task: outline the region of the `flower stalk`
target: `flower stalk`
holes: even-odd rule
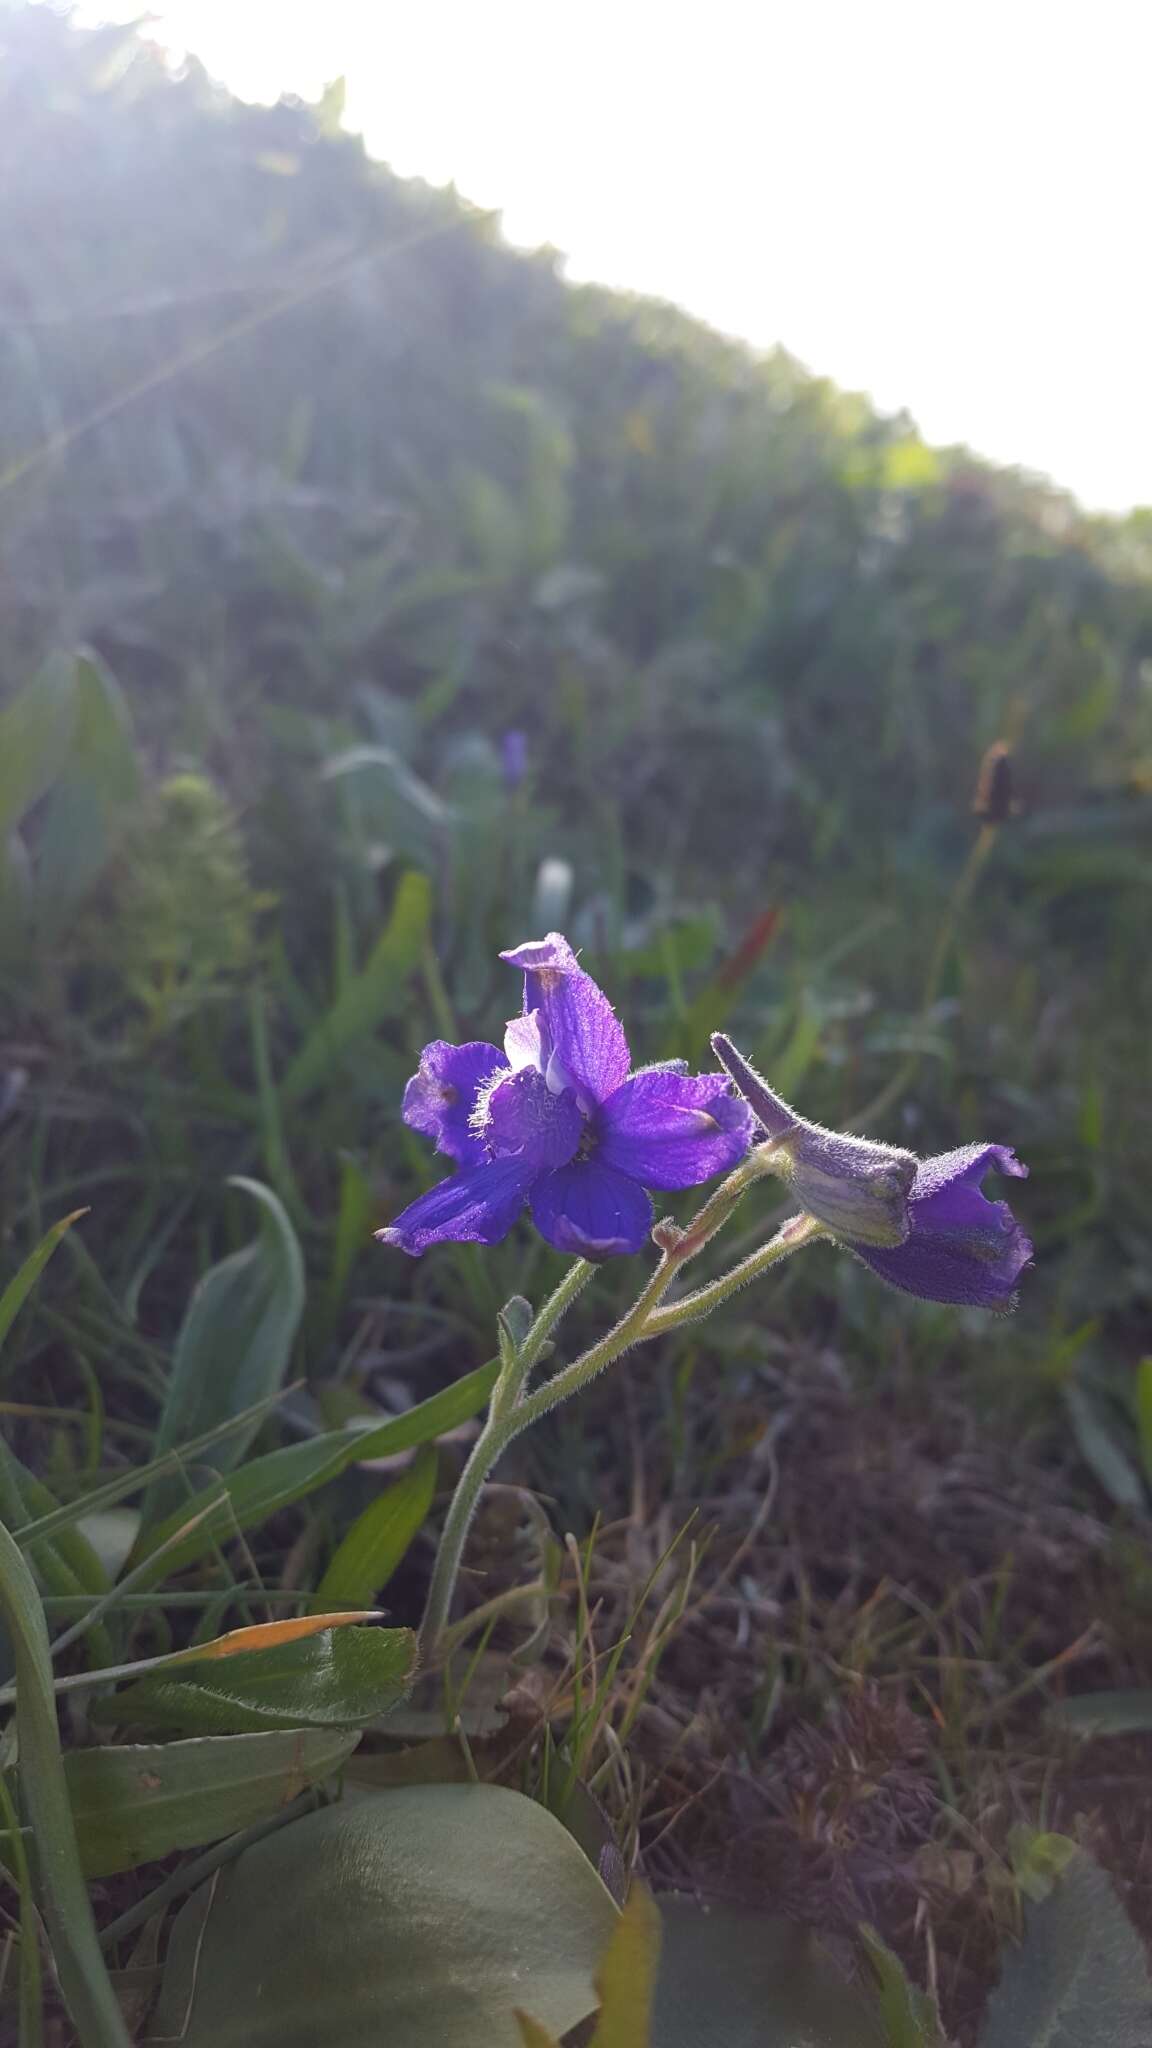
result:
[[[429,1043],[405,1091],[403,1117],[455,1165],[451,1173],[376,1235],[414,1257],[443,1242],[495,1244],[504,1240],[526,1207],[543,1238],[576,1260],[537,1315],[517,1296],[500,1316],[501,1367],[486,1419],[449,1506],[420,1633],[425,1662],[441,1654],[464,1547],[482,1489],[501,1454],[516,1437],[634,1346],[697,1321],[793,1252],[828,1237],[890,1285],[920,1299],[1007,1312],[1016,1304],[1016,1281],[1031,1260],[1032,1245],[1006,1202],[987,1200],[981,1186],[990,1171],[1018,1179],[1028,1172],[1009,1147],[974,1143],[931,1157],[815,1124],[788,1106],[725,1034],[710,1041],[724,1072],[692,1076],[679,1061],[634,1070],[621,1021],[562,934],[553,932],[500,955],[523,973],[523,1009],[507,1026],[503,1050],[485,1041]],[[639,1251],[650,1238],[662,1256],[631,1307],[599,1341],[532,1391],[529,1383],[554,1330],[602,1261]],[[798,1211],[772,1237],[710,1282],[670,1302],[666,1298],[675,1279],[727,1223],[750,1186],[766,1174],[784,1180]],[[667,1218],[654,1222],[651,1192],[698,1186],[725,1175],[686,1228]],[[957,916],[988,853],[988,824],[956,896]]]
[[[675,1278],[725,1224],[750,1186],[772,1168],[770,1144],[752,1150],[705,1202],[686,1228],[658,1223],[653,1235],[662,1248],[660,1261],[631,1307],[601,1339],[529,1394],[526,1383],[548,1337],[595,1270],[588,1261],[577,1260],[536,1317],[519,1349],[507,1360],[494,1389],[488,1416],[463,1470],[446,1517],[420,1632],[421,1658],[425,1665],[434,1661],[443,1640],[468,1533],[484,1486],[497,1462],[514,1439],[552,1409],[577,1393],[634,1346],[691,1322],[788,1255],[824,1233],[810,1218],[796,1217],[759,1251],[705,1288],[665,1307],[664,1299]]]

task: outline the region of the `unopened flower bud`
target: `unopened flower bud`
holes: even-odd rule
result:
[[[843,1241],[879,1247],[898,1247],[909,1235],[908,1200],[918,1161],[910,1151],[831,1131],[799,1117],[767,1084],[725,1035],[715,1034],[711,1042],[717,1057],[755,1113],[772,1143],[774,1171],[787,1182],[800,1207]]]

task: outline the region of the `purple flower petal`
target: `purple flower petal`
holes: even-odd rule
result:
[[[640,1250],[648,1238],[652,1222],[652,1203],[642,1188],[626,1174],[592,1161],[575,1161],[543,1177],[531,1190],[531,1211],[534,1223],[542,1235],[559,1250],[595,1261]]]
[[[551,933],[543,941],[526,943],[499,956],[525,973],[524,1012],[541,1011],[542,1028],[547,1032],[551,1056],[558,1064],[560,1072],[589,1103],[604,1101],[627,1077],[631,1060],[623,1028],[600,988],[580,967],[571,947],[561,934]]]
[[[854,1245],[899,1246],[909,1234],[908,1200],[918,1164],[910,1151],[831,1131],[802,1118],[778,1097],[727,1037],[715,1033],[711,1041],[714,1052],[753,1109],[769,1138],[776,1142],[780,1172],[801,1208],[826,1226],[834,1236]]]
[[[620,1170],[646,1187],[672,1191],[694,1186],[732,1168],[747,1152],[755,1122],[747,1103],[733,1093],[727,1080],[721,1075],[689,1076],[665,1070],[651,1070],[631,1076],[603,1105],[593,1125],[599,1139],[595,1155],[597,1162]]]
[[[535,1175],[563,1165],[575,1155],[586,1125],[572,1090],[553,1091],[542,1073],[528,1066],[514,1073],[497,1072],[490,1086],[482,1091],[473,1116],[473,1129],[490,1157],[518,1157]]]
[[[403,1120],[412,1128],[435,1140],[436,1150],[466,1165],[479,1164],[485,1158],[484,1148],[470,1127],[470,1120],[481,1085],[507,1064],[503,1054],[494,1046],[484,1042],[469,1042],[459,1046],[436,1040],[424,1048],[417,1073],[407,1083],[403,1100]]]
[[[1027,1170],[1008,1147],[973,1144],[919,1163],[910,1198],[911,1231],[904,1243],[891,1249],[855,1244],[859,1256],[888,1283],[920,1298],[1005,1312],[1015,1306],[1017,1280],[1032,1258],[1033,1246],[1005,1201],[989,1201],[981,1191],[981,1180],[990,1169],[1014,1177],[1026,1177]]]
[[[390,1226],[375,1233],[378,1240],[415,1256],[441,1242],[476,1242],[495,1245],[506,1237],[521,1211],[534,1174],[520,1159],[509,1159],[467,1168],[450,1176],[406,1208]]]

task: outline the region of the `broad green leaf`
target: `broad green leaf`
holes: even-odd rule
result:
[[[411,1467],[365,1510],[349,1530],[328,1565],[311,1604],[313,1612],[325,1613],[344,1605],[360,1607],[373,1600],[390,1579],[426,1520],[435,1487],[438,1459],[434,1448],[430,1444],[421,1449]]]
[[[50,787],[64,759],[75,717],[77,663],[71,656],[53,656],[43,665],[27,688],[0,710],[0,845],[24,815]]]
[[[887,2048],[873,2003],[846,1983],[803,1928],[747,1910],[719,1906],[705,1907],[675,1896],[660,1900],[664,1931],[651,2048],[768,2048]]]
[[[1001,1979],[990,2001],[979,2048],[1147,2048],[1152,2036],[1152,1989],[1143,1946],[1122,1909],[1105,1874],[1080,1852],[1073,1858],[1060,1882],[1044,1902],[1026,1908],[1023,1942],[1005,1958]]]
[[[938,2010],[932,1997],[910,1980],[900,1959],[870,1927],[860,1927],[859,1932],[877,1981],[880,2013],[884,2028],[886,2048],[947,2048]]]
[[[341,1767],[360,1739],[357,1732],[304,1728],[72,1751],[65,1757],[65,1775],[84,1875],[89,1878],[108,1875],[230,1835],[280,1810],[310,1785],[323,1781]],[[0,1837],[0,1857],[8,1854]]]
[[[272,1191],[257,1181],[234,1177],[229,1183],[252,1197],[260,1207],[260,1235],[243,1250],[229,1256],[203,1276],[194,1291],[176,1345],[169,1388],[155,1442],[157,1454],[274,1394],[284,1384],[305,1300],[304,1268],[299,1246],[284,1206]],[[259,1424],[233,1431],[210,1448],[201,1461],[223,1472],[238,1464]],[[144,1503],[144,1521],[151,1523],[175,1509],[181,1496],[178,1479],[155,1481]]]
[[[1144,1506],[1144,1491],[1142,1482],[1099,1402],[1082,1387],[1073,1385],[1065,1389],[1065,1397],[1081,1453],[1101,1486],[1116,1506],[1137,1510]]]
[[[1141,1459],[1145,1481],[1148,1488],[1152,1491],[1152,1356],[1141,1359],[1137,1369],[1136,1384],[1136,1405]]]
[[[352,978],[296,1055],[281,1085],[281,1099],[288,1104],[308,1094],[331,1075],[333,1069],[354,1045],[370,1037],[387,1017],[395,1014],[404,1003],[408,981],[420,961],[431,917],[431,886],[426,876],[413,871],[402,876],[390,919],[364,968]]]
[[[307,1496],[357,1462],[386,1457],[429,1442],[469,1419],[483,1406],[495,1382],[499,1365],[493,1360],[404,1413],[366,1431],[343,1429],[268,1454],[187,1499],[183,1506],[146,1534],[137,1550],[142,1561],[205,1509],[212,1509],[184,1540],[157,1560],[156,1584],[242,1531],[259,1525],[277,1511]]]
[[[150,1673],[116,1695],[93,1702],[91,1717],[101,1722],[203,1733],[232,1733],[301,1726],[362,1727],[383,1714],[406,1693],[415,1667],[415,1638],[409,1630],[349,1627],[330,1629],[304,1639],[211,1662],[197,1661]]]
[[[23,1263],[0,1295],[0,1346],[4,1342],[15,1318],[61,1240],[74,1223],[89,1212],[82,1208],[71,1213],[50,1227],[34,1250]]]
[[[114,678],[96,657],[82,654],[75,663],[75,717],[66,759],[50,795],[36,839],[36,890],[40,920],[47,935],[59,930],[99,879],[127,825],[140,780],[128,707]]]
[[[649,2048],[653,2007],[661,1947],[662,1923],[658,1907],[644,1886],[635,1882],[610,1939],[595,1982],[602,2006],[590,2048]]]
[[[176,1921],[153,2040],[177,2034],[186,2048],[382,2048],[522,2048],[516,2009],[527,2010],[550,2035],[563,2036],[596,2008],[594,1974],[616,1922],[616,1908],[589,1864],[553,1816],[519,1793],[497,1787],[440,1785],[372,1794],[309,1815],[249,1849],[219,1879],[205,1922],[202,1901],[191,1899]]]
[[[46,1621],[28,1566],[9,1532],[0,1523],[0,1615],[12,1641],[18,1688],[15,1714],[23,1811],[35,1841],[40,1898],[61,1989],[83,2048],[129,2048],[129,2038],[99,1949],[89,1900],[80,1867],[76,1836],[64,1775]]]
[[[1054,1704],[1048,1709],[1048,1719],[1059,1726],[1086,1738],[1111,1734],[1115,1735],[1142,1732],[1152,1729],[1152,1689],[1118,1689],[1075,1695]]]

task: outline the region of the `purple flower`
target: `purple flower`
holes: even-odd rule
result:
[[[500,955],[524,973],[524,1011],[508,1025],[504,1053],[490,1043],[430,1044],[404,1094],[403,1118],[457,1163],[458,1171],[408,1207],[378,1238],[415,1256],[443,1241],[500,1242],[528,1203],[536,1227],[555,1248],[596,1260],[640,1250],[652,1226],[652,1204],[645,1189],[683,1190],[733,1167],[746,1153],[755,1121],[723,1075],[689,1076],[682,1062],[630,1072],[630,1055],[622,1027],[606,997],[580,966],[567,940],[555,933]]]
[[[506,729],[502,735],[500,743],[501,762],[505,784],[509,790],[515,790],[527,777],[529,762],[527,733],[520,729]]]
[[[922,1299],[1008,1311],[1016,1305],[1016,1282],[1031,1259],[1033,1246],[1005,1201],[989,1201],[982,1192],[983,1176],[994,1169],[1009,1177],[1026,1177],[1027,1169],[1009,1148],[988,1144],[967,1146],[923,1161],[902,1150],[827,1131],[798,1117],[764,1082],[726,1037],[715,1035],[711,1044],[755,1112],[779,1156],[779,1170],[804,1209],[888,1283]]]
[[[923,1299],[1008,1312],[1017,1305],[1016,1282],[1032,1259],[1033,1247],[1006,1201],[989,1201],[982,1192],[982,1180],[989,1170],[1011,1177],[1027,1177],[1028,1170],[1011,1149],[993,1144],[973,1144],[918,1162],[909,1198],[909,1234],[895,1249],[857,1244],[851,1248],[881,1277],[894,1286]]]

